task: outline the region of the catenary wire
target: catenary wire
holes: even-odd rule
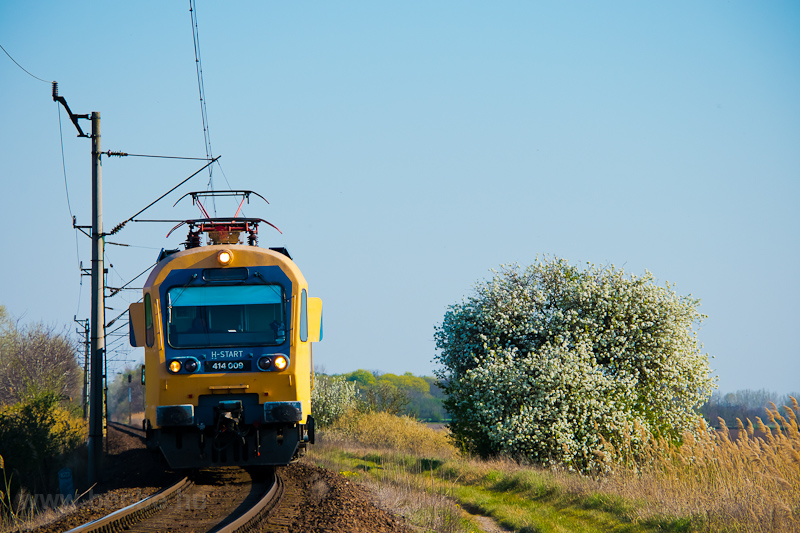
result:
[[[18,63],[4,48],[3,48],[1,44],[0,47],[7,56],[22,70],[30,76],[36,79],[45,83],[51,83],[51,82],[38,77],[34,75],[27,70]]]
[[[123,311],[113,319],[107,323],[105,327],[109,327],[111,325],[117,320],[123,316],[124,314],[128,312],[128,309],[126,309]],[[142,301],[143,301],[143,297],[141,297],[134,303],[138,303]]]
[[[76,259],[80,266],[80,258],[78,230],[75,226],[75,217],[71,208],[71,204],[69,195],[67,174],[66,172],[65,157],[63,141],[63,130],[61,118],[61,107],[56,103],[58,111],[60,140],[62,164],[62,168],[64,179],[65,190],[67,203],[75,234],[76,254]],[[79,290],[75,316],[79,313],[82,288],[82,275]]]
[[[129,222],[137,216],[149,208],[179,187],[198,174],[207,167],[211,165],[222,156],[218,156],[195,172],[168,191],[152,202],[135,214],[113,228],[111,232],[106,235],[114,235],[119,231]]]
[[[201,109],[201,115],[203,124],[204,140],[207,158],[213,158],[213,151],[211,145],[210,134],[204,88],[199,39],[199,32],[196,11],[196,6],[194,0],[189,0],[190,6],[190,13],[192,28],[198,86]],[[209,167],[209,174],[208,189],[213,191],[213,167]],[[216,215],[216,209],[215,202],[212,197],[212,206]]]
[[[145,268],[146,269],[136,276],[120,287],[114,289],[115,292],[108,297],[113,296],[119,292],[124,289],[134,281],[149,271],[155,266],[157,265],[157,262]],[[117,275],[122,279],[122,278],[117,271]],[[115,270],[116,273],[116,269]]]

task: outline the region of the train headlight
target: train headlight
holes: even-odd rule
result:
[[[279,355],[274,358],[273,363],[274,367],[278,370],[281,371],[285,369],[288,365],[288,360],[285,356],[281,355]]]
[[[180,372],[182,366],[180,361],[178,360],[173,360],[169,362],[168,366],[168,370],[172,373],[176,373]]]
[[[219,252],[217,257],[219,262],[222,266],[226,266],[231,263],[233,257],[231,252],[228,250],[224,250]]]
[[[257,364],[259,369],[265,371],[269,369],[272,364],[272,358],[268,356],[263,356],[258,359],[258,360]]]
[[[185,370],[190,373],[193,373],[198,369],[199,365],[197,360],[193,359],[187,359],[183,365]]]

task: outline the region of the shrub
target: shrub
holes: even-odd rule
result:
[[[395,450],[405,453],[410,453],[430,457],[450,458],[457,455],[456,449],[450,443],[447,432],[434,429],[407,416],[398,416],[383,412],[360,413],[354,410],[341,417],[326,435],[330,437],[342,437],[356,442],[361,445],[374,448]]]
[[[86,437],[86,429],[84,421],[60,405],[60,396],[50,391],[32,393],[20,402],[0,408],[0,454],[4,459],[6,470],[14,474],[15,486],[22,486],[32,492],[38,489],[44,491],[56,486],[57,479],[56,473],[63,464],[64,458],[82,445]]]
[[[316,424],[321,428],[329,426],[350,410],[356,408],[357,400],[355,383],[346,381],[344,377],[314,374],[311,395],[312,411]]]
[[[527,268],[505,267],[489,281],[476,286],[476,295],[450,307],[434,335],[440,352],[436,358],[444,367],[436,373],[446,394],[445,406],[453,419],[450,426],[455,439],[468,449],[481,455],[508,454],[542,464],[562,464],[585,473],[605,467],[595,452],[606,442],[615,446],[629,435],[627,428],[642,427],[649,433],[678,439],[681,429],[695,427],[696,410],[710,395],[713,384],[706,355],[701,353],[693,327],[705,317],[698,312],[699,300],[676,295],[669,284],[657,287],[650,272],[641,277],[629,276],[614,267],[578,269],[559,259],[538,262]]]

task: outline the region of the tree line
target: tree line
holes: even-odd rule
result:
[[[727,427],[731,428],[736,427],[737,418],[744,423],[749,419],[754,422],[759,417],[769,426],[766,414],[766,408],[780,407],[792,404],[791,397],[800,400],[800,391],[787,394],[782,394],[764,389],[757,390],[745,389],[733,392],[723,393],[719,391],[715,391],[704,405],[700,409],[701,413],[711,426],[716,427],[721,426],[720,419],[724,420]]]

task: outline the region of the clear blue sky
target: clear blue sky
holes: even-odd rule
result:
[[[733,2],[212,2],[198,0],[197,13],[212,147],[223,167],[214,171],[214,186],[257,190],[272,204],[252,203],[246,214],[268,219],[284,230],[282,235],[262,227],[261,244],[288,247],[325,309],[325,340],[315,347],[314,363],[331,373],[363,369],[431,374],[435,366],[433,332],[449,305],[457,302],[501,263],[529,264],[544,253],[577,263],[616,264],[637,275],[649,269],[660,282],[673,282],[678,293],[700,297],[707,319],[698,333],[724,392],[743,388],[800,391],[800,311],[800,3],[787,1]],[[75,113],[101,112],[103,150],[186,156],[205,156],[188,1],[176,2],[3,2],[0,8],[0,44],[33,75],[57,82]],[[89,282],[80,283],[78,261],[90,266],[89,240],[72,230],[62,169],[58,112],[48,85],[29,76],[2,54],[0,58],[0,145],[2,149],[0,211],[6,250],[0,263],[0,303],[22,320],[64,325],[89,316]],[[198,168],[198,163],[114,157],[103,162],[105,229],[127,218]],[[131,224],[111,239],[132,247],[107,246],[110,286],[123,284],[153,263],[160,247],[177,247],[185,233],[164,238],[171,225]],[[81,224],[90,224],[90,145],[61,113],[65,162],[72,211]],[[177,192],[145,213],[149,219],[197,217],[190,201],[172,208]],[[134,291],[108,300],[110,319],[139,297]],[[207,173],[179,191],[205,189]],[[218,204],[218,215],[232,214],[235,205]],[[139,358],[117,352],[118,360]]]

